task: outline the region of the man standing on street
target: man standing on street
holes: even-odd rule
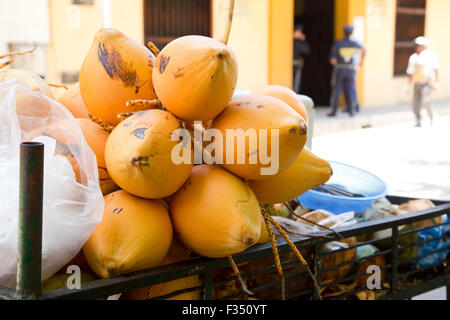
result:
[[[439,72],[440,66],[437,57],[428,48],[428,39],[422,36],[415,39],[415,53],[410,56],[407,70],[409,86],[407,90],[409,94],[409,88],[414,84],[413,99],[413,111],[416,117],[416,127],[421,127],[421,111],[422,107],[425,107],[429,115],[431,123],[433,122],[433,113],[431,107],[431,102],[430,98],[432,90],[437,88],[439,79]]]
[[[294,75],[294,83],[293,87],[295,92],[299,95],[301,88],[302,72],[304,64],[304,57],[310,54],[310,47],[302,28],[300,25],[296,25],[294,31],[294,51],[293,55],[294,59],[293,58],[294,67],[293,65]]]
[[[353,27],[349,25],[344,25],[344,39],[336,42],[331,49],[330,62],[334,66],[333,77],[333,88],[330,101],[331,111],[327,116],[336,116],[339,104],[339,99],[342,91],[344,91],[345,99],[350,116],[354,116],[355,109],[358,104],[357,98],[355,78],[357,69],[363,64],[366,52],[365,48],[360,44],[350,38],[353,33]]]

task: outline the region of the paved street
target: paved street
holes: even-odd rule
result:
[[[313,138],[313,151],[326,159],[347,163],[369,171],[377,175],[389,184],[390,194],[418,197],[450,200],[450,116],[440,116],[431,127],[427,118],[422,128],[413,128],[414,122],[409,122],[374,128],[346,131]],[[389,117],[389,113],[384,116]]]

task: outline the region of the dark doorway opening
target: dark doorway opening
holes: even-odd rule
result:
[[[211,17],[212,7],[211,0],[145,0],[144,5],[144,14],[145,38],[146,44],[151,40],[160,50],[164,47],[171,41],[179,37],[186,35],[198,35],[211,36],[212,30],[212,22]]]
[[[335,0],[295,0],[295,10],[294,23],[302,25],[304,34],[305,34],[310,46],[310,54],[305,57],[302,75],[301,94],[304,94],[312,98],[316,106],[328,106],[331,92],[331,83],[332,67],[329,63],[329,56],[332,45],[334,41],[334,14],[335,10],[334,5]]]

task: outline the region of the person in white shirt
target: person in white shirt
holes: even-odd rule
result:
[[[431,91],[438,87],[440,66],[437,58],[434,53],[427,48],[429,43],[427,38],[421,36],[415,39],[415,53],[410,56],[407,70],[409,85],[409,87],[414,86],[413,99],[413,111],[416,117],[416,126],[421,127],[421,111],[422,107],[425,107],[429,115],[432,124],[433,118],[433,114],[430,97],[431,95]]]

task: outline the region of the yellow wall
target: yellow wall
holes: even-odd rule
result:
[[[366,0],[335,0],[335,39],[342,39],[344,35],[343,28],[344,24],[349,24],[353,25],[354,19],[356,17],[365,17],[366,13]],[[358,72],[356,78],[358,97],[359,103],[363,106],[365,102],[364,89],[364,79],[365,67],[363,66]],[[366,39],[366,32],[363,37]],[[363,44],[366,46],[366,43]]]
[[[393,61],[395,34],[395,1],[389,0],[367,0],[367,38],[366,45],[368,52],[366,59],[366,67],[365,80],[364,97],[367,105],[379,105],[394,104],[405,101],[407,95],[401,94],[404,92],[403,87],[405,80],[393,77]]]
[[[450,22],[448,14],[450,13],[450,1],[446,0],[428,0],[427,9],[425,34],[430,39],[430,49],[436,54],[441,66],[440,74],[441,88],[434,93],[434,99],[446,99],[450,98],[450,91],[447,89],[450,88],[450,41],[448,41],[448,33],[450,29]]]
[[[294,0],[270,0],[269,31],[269,68],[268,83],[282,85],[289,87],[292,87],[293,79],[292,70],[293,48],[293,34]]]
[[[111,0],[112,22],[113,27],[118,29],[124,33],[132,37],[140,43],[144,43],[145,39],[144,20],[144,0]]]
[[[268,83],[269,71],[268,65],[269,57],[269,0],[237,0],[236,3],[230,38],[228,44],[237,57],[239,68],[239,72],[237,90],[253,90]],[[218,34],[220,22],[221,6],[224,0],[214,0],[213,9],[213,26],[214,34]]]
[[[78,72],[95,34],[102,26],[101,1],[94,1],[94,5],[72,5],[70,0],[49,0],[50,20],[50,42],[48,47],[47,64],[47,77],[49,82],[54,83],[61,83],[61,72]],[[111,0],[111,4],[112,26],[120,30],[143,43],[144,39],[143,14],[143,0]]]
[[[293,0],[237,0],[230,37],[229,45],[236,54],[239,65],[239,71],[238,90],[251,90],[272,83],[280,84],[290,87],[292,83],[292,40],[294,7]],[[56,83],[61,83],[61,72],[78,72],[87,51],[97,30],[102,27],[101,1],[94,1],[94,6],[80,5],[71,5],[71,0],[49,0],[50,12],[50,43],[48,49],[48,67],[47,74],[49,82]],[[118,29],[143,43],[144,39],[144,27],[143,0],[111,0],[112,26]],[[222,0],[213,0],[213,34],[218,32]],[[67,20],[73,18],[74,12],[79,15],[80,22],[79,27],[69,26]]]
[[[292,87],[292,61],[294,0],[237,0],[229,42],[229,46],[237,56],[239,67],[238,90],[252,90],[270,83]],[[215,0],[213,7],[213,26],[214,34],[219,34],[220,16],[222,0]]]
[[[89,48],[94,34],[101,26],[100,13],[100,1],[94,1],[94,6],[72,6],[70,0],[49,0],[50,20],[50,41],[48,49],[47,77],[49,82],[57,83],[61,83],[61,78],[60,76],[62,71],[73,72],[78,72],[85,55]]]
[[[344,35],[343,32],[343,26],[348,23],[350,23],[349,10],[350,0],[335,0],[335,39],[342,39]]]

